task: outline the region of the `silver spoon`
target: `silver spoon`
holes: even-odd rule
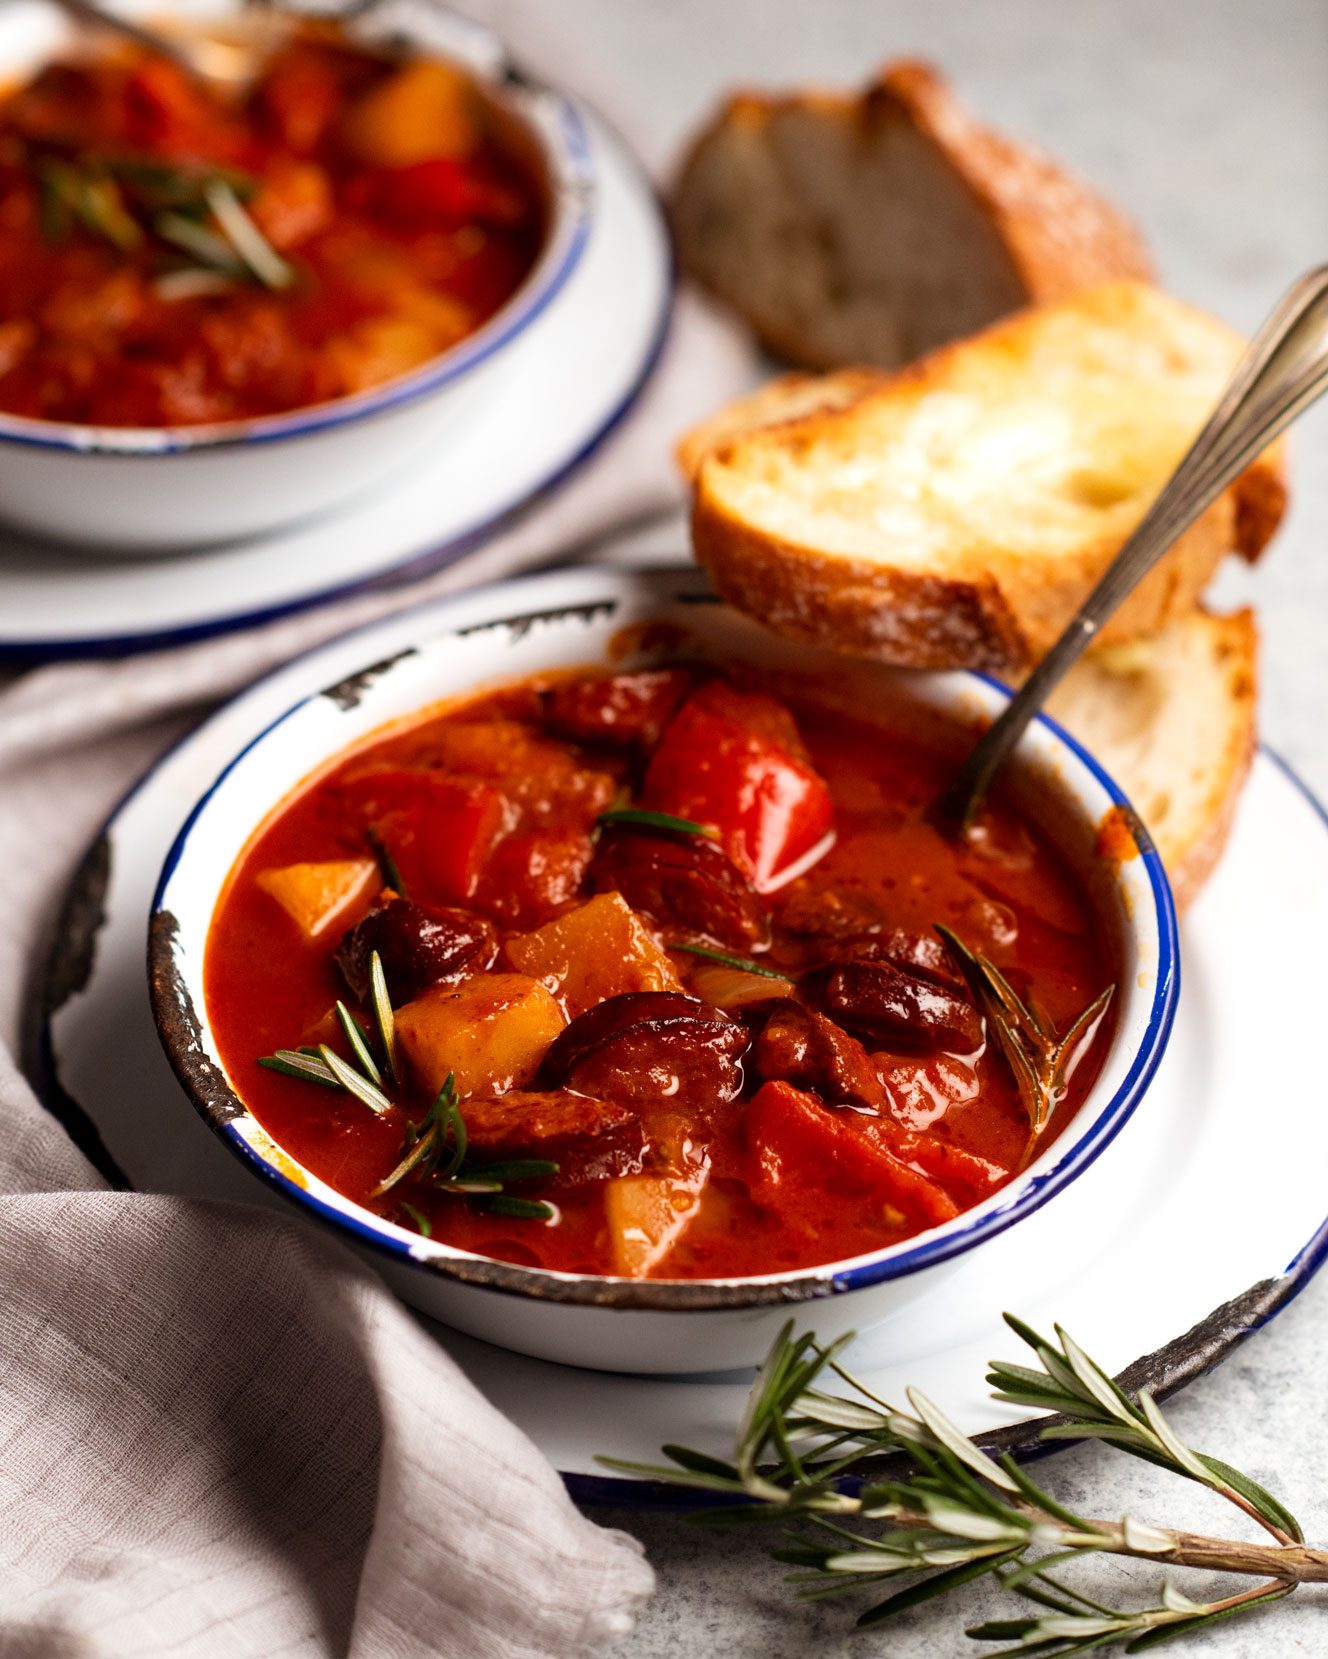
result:
[[[995,722],[975,746],[935,808],[937,820],[962,834],[970,827],[995,776],[1050,693],[1116,609],[1187,528],[1266,447],[1328,389],[1328,265],[1310,271],[1289,290],[1255,336],[1210,417],[1144,517],[1107,568],[1087,600]]]

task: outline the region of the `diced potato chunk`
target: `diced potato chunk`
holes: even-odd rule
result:
[[[257,885],[275,899],[310,939],[317,938],[339,919],[348,919],[348,913],[356,903],[368,899],[381,882],[378,867],[373,858],[322,862],[304,862],[263,870],[255,877]]]
[[[397,1036],[412,1067],[428,1089],[436,1092],[452,1072],[460,1097],[495,1094],[530,1083],[549,1045],[567,1021],[552,993],[535,979],[522,974],[485,973],[455,986],[439,985],[396,1011]]]
[[[410,63],[363,95],[347,113],[342,126],[342,139],[350,153],[359,161],[372,166],[394,168],[438,158],[463,158],[477,146],[479,112],[473,88],[462,70],[438,60],[422,59]]]
[[[570,1019],[608,998],[634,991],[681,991],[683,987],[666,953],[619,893],[603,894],[531,933],[509,939],[505,950],[515,967],[537,979],[562,998]]]
[[[668,1255],[699,1208],[709,1173],[708,1163],[693,1170],[685,1177],[622,1177],[608,1183],[605,1200],[616,1274],[632,1278],[643,1278]]]

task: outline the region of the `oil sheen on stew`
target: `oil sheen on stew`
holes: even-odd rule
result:
[[[1110,1005],[1081,1028],[1040,1138],[1011,1068],[939,923],[992,963],[1053,1033],[1065,1034],[1117,976],[1104,926],[1054,847],[998,797],[966,846],[950,844],[926,819],[948,765],[927,749],[692,665],[629,673],[544,676],[426,714],[349,752],[297,791],[258,832],[233,871],[214,918],[206,958],[207,1009],[229,1074],[270,1136],[335,1189],[393,1221],[474,1253],[568,1272],[682,1279],[775,1273],[851,1257],[911,1237],[986,1199],[1065,1126],[1097,1074],[1110,1032]],[[351,1037],[359,1034],[383,1097],[336,1086],[333,1061],[367,1075]],[[380,1043],[373,980],[378,968],[392,1006],[396,1080]]]
[[[50,65],[0,99],[0,410],[27,417],[114,426],[174,426],[265,416],[359,392],[417,368],[473,332],[509,299],[533,265],[543,237],[543,206],[535,183],[495,139],[469,78],[442,60],[390,57],[358,47],[328,22],[298,24],[242,91],[218,92],[151,51],[99,47]]]

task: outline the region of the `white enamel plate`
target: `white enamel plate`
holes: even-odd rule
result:
[[[991,1403],[981,1383],[987,1359],[1016,1350],[999,1317],[1007,1308],[1039,1327],[1060,1319],[1102,1363],[1164,1393],[1214,1364],[1243,1336],[1273,1315],[1315,1271],[1328,1244],[1323,1173],[1328,1166],[1328,1113],[1304,1082],[1296,1046],[1278,1035],[1315,1029],[1327,987],[1307,942],[1328,935],[1328,819],[1293,776],[1266,750],[1257,757],[1224,862],[1182,926],[1182,995],[1171,1044],[1144,1102],[1100,1159],[1036,1214],[967,1255],[937,1296],[919,1298],[859,1341],[846,1362],[879,1392],[896,1399],[911,1382],[942,1404],[969,1432],[998,1431],[1013,1446],[1029,1440],[1017,1409]],[[151,1022],[144,971],[145,926],[165,851],[190,808],[234,753],[296,700],[437,630],[585,603],[602,585],[602,575],[571,571],[523,582],[517,591],[484,589],[427,612],[377,625],[285,668],[221,711],[163,760],[125,801],[89,853],[71,895],[46,989],[43,1066],[49,1101],[87,1143],[137,1187],[279,1203],[195,1114],[171,1072]],[[726,1451],[746,1393],[747,1373],[651,1379],[571,1369],[501,1351],[435,1326],[438,1337],[489,1398],[539,1444],[581,1498],[650,1503],[660,1496],[650,1487],[597,1473],[596,1453],[653,1461],[663,1441]]]

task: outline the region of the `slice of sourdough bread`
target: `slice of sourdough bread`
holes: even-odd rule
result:
[[[1123,281],[1023,312],[870,385],[831,375],[829,405],[815,406],[814,389],[800,378],[710,424],[682,448],[696,472],[692,521],[695,552],[723,596],[779,633],[911,666],[1020,672],[1046,652],[1134,527],[1206,418],[1243,347],[1238,335],[1213,319],[1145,284]],[[1271,537],[1286,504],[1280,452],[1275,448],[1256,461],[1177,542],[1102,631],[1105,644],[1152,633],[1190,612],[1221,558],[1233,549],[1253,558]]]
[[[1198,609],[1149,639],[1093,652],[1075,665],[1052,697],[1047,709],[1103,764],[1125,792],[1154,838],[1180,906],[1188,905],[1213,869],[1225,844],[1256,743],[1258,631],[1251,611],[1221,617]]]
[[[955,101],[939,72],[924,63],[891,64],[863,94],[810,91],[781,97],[744,93],[732,96],[690,148],[673,191],[673,213],[681,261],[691,276],[739,312],[764,342],[791,361],[817,369],[859,362],[894,368],[1031,302],[1054,300],[1107,279],[1150,275],[1148,256],[1136,228],[1102,196],[1039,153],[983,127]]]

